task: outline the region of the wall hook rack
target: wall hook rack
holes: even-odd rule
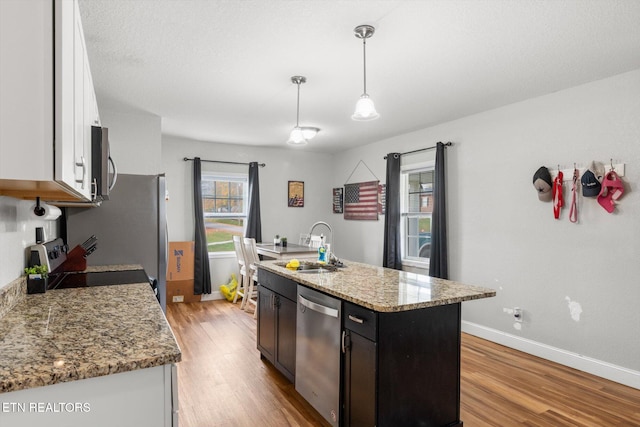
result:
[[[553,180],[557,176],[559,169],[563,172],[564,177],[563,181],[571,181],[576,168],[579,172],[580,178],[588,168],[588,166],[582,166],[578,163],[579,164],[574,163],[574,169],[561,169],[561,165],[558,165],[558,169],[554,170],[553,169],[549,170],[549,171]],[[608,166],[606,162],[601,162],[604,164],[605,174],[611,171],[615,171],[618,176],[623,177],[625,174],[625,163],[613,163],[613,159],[610,159],[610,163]],[[588,162],[587,165],[591,163],[592,162]]]

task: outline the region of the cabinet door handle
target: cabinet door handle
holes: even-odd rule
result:
[[[341,344],[342,353],[346,354],[348,350],[350,350],[351,345],[350,344],[351,342],[350,337],[350,333],[349,331],[345,329],[342,333]]]
[[[82,177],[81,179],[75,178],[76,183],[82,183],[81,188],[84,189],[85,177],[86,172],[86,168],[85,164],[86,164],[84,156],[80,156],[80,160],[76,160],[75,165],[78,167],[82,167]]]
[[[350,320],[359,324],[363,324],[364,322],[364,320],[355,316],[351,315],[348,315],[349,320]]]

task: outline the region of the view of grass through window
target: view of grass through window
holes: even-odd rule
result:
[[[235,175],[202,175],[202,192],[205,226],[208,248],[208,252],[234,252],[233,235],[243,236],[246,217],[247,183],[247,177]]]

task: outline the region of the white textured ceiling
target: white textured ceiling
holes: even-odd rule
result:
[[[296,87],[290,80],[291,75],[307,76],[307,83],[301,86],[300,125],[321,127],[322,131],[303,150],[336,152],[518,101],[640,68],[640,0],[427,0],[421,1],[287,0],[79,0],[90,62],[100,108],[150,112],[162,117],[162,133],[206,141],[283,147],[296,118]],[[372,122],[355,122],[350,119],[356,101],[363,89],[362,42],[353,35],[354,26],[365,23],[376,26],[376,33],[367,43],[367,89],[382,117]]]

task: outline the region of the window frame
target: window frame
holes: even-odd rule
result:
[[[409,216],[424,217],[432,218],[432,212],[428,214],[412,213],[408,212],[409,204],[409,175],[413,173],[432,171],[435,173],[435,160],[413,163],[401,166],[400,192],[401,196],[400,205],[400,222],[401,244],[401,260],[403,265],[416,268],[429,269],[430,258],[410,257],[407,254],[408,240],[407,219]]]
[[[242,235],[244,236],[247,224],[249,195],[248,190],[248,173],[227,172],[215,171],[201,171],[201,182],[209,181],[234,182],[243,182],[243,193],[242,197],[243,213],[224,213],[206,212],[204,209],[205,199],[212,199],[205,196],[204,191],[202,193],[203,212],[202,212],[205,222],[208,218],[221,219],[227,218],[232,219],[243,219]],[[235,250],[228,251],[208,252],[209,259],[220,258],[231,258],[236,256]]]

